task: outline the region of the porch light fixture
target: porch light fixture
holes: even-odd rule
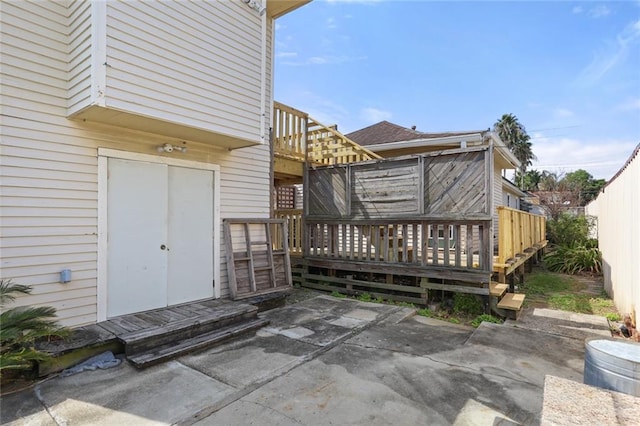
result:
[[[241,0],[250,7],[257,11],[261,16],[266,12],[266,8],[261,0]]]
[[[161,153],[163,152],[170,153],[174,151],[178,151],[184,153],[188,152],[187,151],[187,147],[185,146],[171,145],[173,144],[166,143],[166,144],[158,146],[157,151]]]

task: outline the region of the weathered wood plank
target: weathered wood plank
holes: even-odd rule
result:
[[[489,288],[481,287],[466,286],[446,284],[436,283],[432,283],[423,278],[420,285],[425,289],[440,290],[455,292],[460,293],[466,293],[484,295],[489,295]]]

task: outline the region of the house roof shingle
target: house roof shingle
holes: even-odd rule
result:
[[[472,134],[478,134],[485,130],[457,132],[428,133],[406,128],[387,121],[381,121],[381,122],[347,134],[346,137],[362,146],[373,145],[403,141],[407,141],[419,139],[430,139],[454,136],[460,136]]]

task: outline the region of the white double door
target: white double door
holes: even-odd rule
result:
[[[214,261],[214,217],[214,171],[147,162],[108,158],[107,229],[107,318],[205,298],[213,297]]]

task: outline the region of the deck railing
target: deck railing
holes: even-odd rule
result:
[[[274,211],[274,219],[282,219],[286,220],[286,225],[287,229],[289,253],[294,256],[300,256],[303,254],[302,237],[302,209],[282,209]],[[279,244],[281,246],[282,235],[280,233],[276,233],[275,240],[275,244]]]
[[[538,249],[546,243],[546,217],[506,207],[497,207],[498,211],[498,264],[504,264],[511,259],[513,259],[531,249]]]
[[[278,102],[274,102],[273,136],[274,144],[274,153],[284,157],[298,160],[302,162],[305,161],[305,156],[307,140],[307,132],[308,114],[285,105]]]
[[[408,275],[429,275],[426,269],[438,269],[442,271],[432,277],[455,279],[451,273],[442,272],[448,268],[471,272],[490,272],[492,268],[491,241],[489,234],[491,221],[474,221],[376,220],[321,220],[307,221],[305,240],[305,259],[315,259],[316,263],[324,261],[329,265],[339,263],[365,263],[380,270],[402,268],[412,272]]]
[[[334,127],[326,126],[310,118],[308,124],[307,147],[307,160],[312,163],[316,164],[329,165],[344,164],[382,158],[374,153],[352,141],[342,134]]]
[[[339,132],[335,127],[326,126],[309,117],[308,114],[278,102],[274,102],[273,127],[274,154],[286,158],[302,161],[306,160],[314,164],[333,165],[382,158],[376,154],[350,140]]]

